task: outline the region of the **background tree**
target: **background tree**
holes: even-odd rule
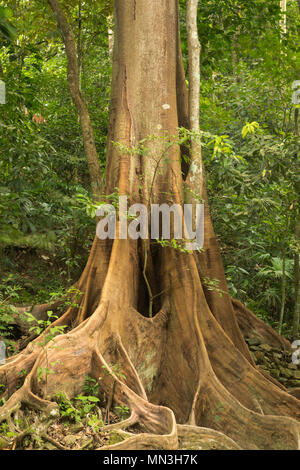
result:
[[[80,88],[81,76],[81,15],[81,3],[79,3],[79,30],[78,43],[79,47],[76,49],[75,37],[68,23],[68,21],[59,3],[55,0],[48,1],[56,16],[59,27],[62,32],[64,42],[66,51],[68,67],[68,83],[71,96],[79,115],[89,171],[91,183],[92,191],[96,200],[99,198],[103,191],[102,177],[95,143],[94,134],[90,119],[89,113],[85,102],[82,96]]]

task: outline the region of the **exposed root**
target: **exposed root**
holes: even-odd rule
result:
[[[29,330],[30,325],[25,319],[25,313],[29,312],[38,320],[47,320],[47,311],[51,311],[56,313],[60,306],[62,306],[63,302],[62,300],[57,300],[57,301],[50,303],[35,305],[31,305],[20,307],[22,306],[16,306],[17,313],[14,314],[13,317],[15,324],[19,327],[22,332],[27,334]]]
[[[179,449],[184,450],[212,450],[216,449],[221,450],[243,450],[240,446],[226,435],[220,432],[213,429],[205,428],[196,426],[184,425],[177,425],[178,436],[179,442]]]
[[[256,337],[261,338],[263,342],[269,344],[275,348],[279,348],[283,350],[290,350],[291,346],[289,342],[281,336],[267,324],[257,317],[238,300],[233,298],[231,300],[235,311],[240,328],[244,336],[248,338]]]
[[[169,251],[162,259],[162,265],[169,275],[162,274],[162,279],[167,279],[162,287],[161,311],[153,318],[145,318],[136,310],[138,278],[136,264],[138,260],[136,243],[116,241],[113,246],[108,272],[101,289],[101,300],[91,315],[87,309],[83,321],[67,333],[56,337],[44,346],[40,346],[46,331],[23,351],[0,368],[0,375],[9,389],[9,398],[0,410],[0,421],[7,420],[24,404],[49,416],[58,415],[58,406],[55,401],[58,391],[71,398],[80,393],[86,375],[94,377],[108,400],[108,410],[116,404],[128,405],[131,417],[123,422],[106,425],[103,431],[115,431],[121,441],[98,449],[174,449],[187,446],[189,440],[195,448],[209,446],[218,448],[269,449],[298,449],[300,432],[299,424],[294,418],[300,418],[299,400],[267,379],[244,357],[212,313],[203,292],[194,257]],[[70,327],[78,317],[75,310],[71,308],[54,325],[68,323]],[[22,387],[17,390],[15,375],[25,367],[29,372]],[[43,428],[38,434],[47,440],[47,431]],[[194,426],[180,426],[188,422]],[[86,300],[85,310],[91,302]],[[93,290],[92,281],[88,288]]]
[[[131,415],[129,418],[118,423],[111,424],[104,426],[103,430],[104,432],[107,431],[116,430],[120,431],[121,430],[125,430],[132,426],[133,426],[138,423],[138,416],[135,414],[131,414]]]
[[[300,423],[290,417],[280,416],[264,415],[250,410],[242,405],[213,377],[209,377],[204,381],[202,393],[199,396],[199,400],[196,408],[198,413],[197,422],[201,422],[202,426],[212,428],[224,433],[238,444],[242,449],[280,449],[284,450],[293,449],[298,449],[300,434]]]
[[[0,409],[0,423],[4,421],[9,419],[12,414],[18,410],[21,406],[22,400],[21,402],[21,397],[20,393],[16,392],[12,395],[12,396]]]

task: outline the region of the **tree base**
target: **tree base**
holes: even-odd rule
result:
[[[54,338],[44,347],[39,346],[47,330],[23,351],[0,368],[1,382],[5,384],[7,401],[0,410],[0,421],[9,420],[24,404],[49,416],[58,413],[58,405],[54,400],[59,391],[71,399],[81,392],[85,376],[90,376],[99,382],[102,391],[116,403],[128,406],[131,412],[130,419],[112,426],[125,432],[138,425],[139,433],[126,436],[126,440],[101,449],[176,449],[198,439],[204,447],[210,438],[220,448],[228,446],[245,449],[299,449],[300,424],[295,420],[300,418],[299,401],[263,375],[240,352],[212,314],[202,288],[194,255],[183,254],[171,249],[161,250],[161,279],[166,279],[160,311],[152,318],[147,318],[137,311],[139,278],[139,257],[137,242],[115,240],[108,265],[102,263],[93,272],[93,265],[99,256],[94,257],[78,284],[87,286],[80,307],[72,307],[52,325],[68,325],[70,331]],[[90,305],[95,303],[92,297],[86,298],[91,291],[101,292],[99,304],[92,315],[88,316]],[[16,390],[18,373],[25,369],[29,372],[22,387]],[[100,253],[104,245],[96,240],[96,246]],[[50,368],[52,373],[40,373]],[[102,271],[108,266],[105,276]],[[86,272],[95,274],[87,277]]]

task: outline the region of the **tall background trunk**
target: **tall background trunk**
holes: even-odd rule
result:
[[[81,2],[79,2],[79,21],[78,52],[76,49],[76,44],[75,37],[61,6],[58,0],[47,0],[56,16],[57,22],[62,34],[66,52],[67,60],[67,67],[68,83],[70,94],[78,113],[82,131],[84,145],[88,166],[92,192],[95,200],[98,200],[103,192],[103,182],[95,142],[94,134],[87,106],[81,92],[80,87],[81,64],[82,60],[81,55]]]
[[[204,173],[201,153],[200,132],[200,55],[201,47],[198,36],[197,21],[198,0],[187,0],[187,13],[186,18],[189,59],[189,72],[188,76],[189,82],[188,106],[189,112],[189,129],[197,134],[191,141],[190,158],[190,165],[188,174],[186,180],[186,187],[187,191],[185,200],[188,202],[197,202],[198,195],[198,202],[202,198]]]

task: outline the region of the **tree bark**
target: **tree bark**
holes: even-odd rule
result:
[[[69,91],[78,113],[81,126],[84,145],[88,166],[92,192],[95,200],[98,200],[103,192],[103,182],[95,142],[94,134],[88,110],[80,89],[80,79],[81,57],[78,62],[75,38],[72,30],[58,0],[47,0],[50,6],[55,14],[58,25],[61,31],[65,47],[67,59],[67,71]]]
[[[200,136],[200,124],[199,120],[200,116],[200,55],[201,47],[198,36],[197,19],[198,0],[187,0],[187,13],[186,17],[188,48],[189,70],[189,92],[188,96],[189,110],[189,130],[196,132],[191,141],[190,164],[189,171],[186,180],[186,201],[190,202],[199,200],[203,196],[202,192],[203,188],[203,167],[201,151]]]

